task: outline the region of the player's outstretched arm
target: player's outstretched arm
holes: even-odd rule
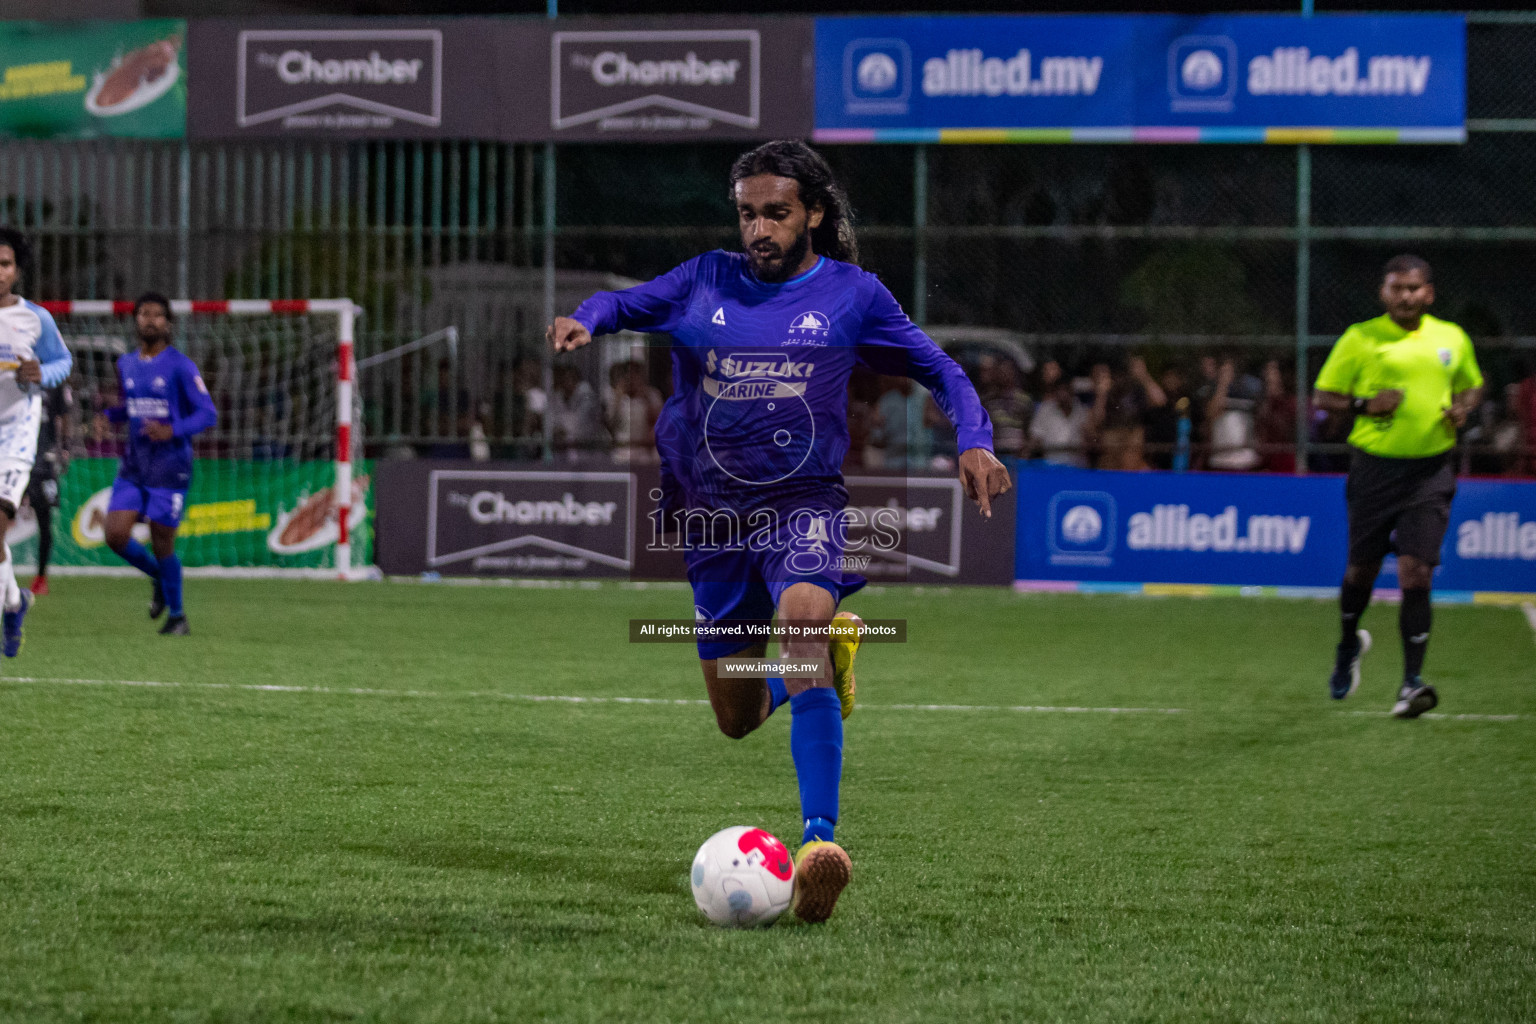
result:
[[[695,258],[657,278],[620,291],[598,292],[579,305],[571,317],[558,317],[546,329],[546,336],[556,352],[568,352],[590,343],[594,337],[629,330],[643,333],[668,332],[676,328],[687,311],[689,298],[702,258]]]
[[[572,351],[593,341],[592,335],[585,326],[575,319],[567,317],[558,317],[546,328],[546,335],[556,352]]]
[[[937,407],[955,427],[958,445],[962,452],[977,449],[991,450],[993,441],[991,422],[974,387],[960,366],[910,320],[886,288],[871,278],[870,302],[860,329],[859,360],[878,373],[910,377],[930,392]]]
[[[186,415],[178,417],[173,423],[173,437],[191,437],[214,426],[217,422],[217,409],[195,364],[187,361],[180,369],[177,375],[182,395],[182,408],[188,410]]]
[[[40,363],[36,382],[47,388],[55,387],[67,379],[72,369],[72,357],[64,343],[51,314],[41,311],[42,330],[34,351]]]
[[[968,498],[976,502],[984,516],[991,518],[991,499],[1010,490],[1011,482],[1007,469],[995,456],[993,452],[985,448],[971,448],[961,453],[958,462],[959,479]]]

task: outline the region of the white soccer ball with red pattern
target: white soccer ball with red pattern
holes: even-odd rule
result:
[[[793,861],[785,845],[765,830],[746,826],[734,826],[715,833],[699,849],[692,864],[691,879],[693,894],[698,907],[710,921],[722,927],[735,928],[764,927],[773,923],[790,904],[793,891]]]

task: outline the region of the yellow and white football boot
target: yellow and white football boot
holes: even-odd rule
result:
[[[834,685],[841,704],[841,717],[846,720],[854,711],[856,687],[854,671],[854,663],[861,641],[862,619],[852,612],[842,611],[837,613],[831,623],[829,648],[834,674]]]

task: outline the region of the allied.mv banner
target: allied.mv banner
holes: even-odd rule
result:
[[[1020,463],[1015,574],[1021,589],[1142,589],[1148,585],[1223,586],[1327,591],[1337,587],[1346,565],[1348,535],[1343,476],[1206,473],[1136,473],[1060,468],[1038,463]],[[1496,600],[1498,595],[1536,595],[1536,483],[1480,479],[1460,479],[1433,584],[1441,599]],[[1396,588],[1396,562],[1388,557],[1378,587]]]
[[[825,142],[1459,142],[1465,139],[1465,23],[1458,15],[1412,16],[1019,16],[823,18],[816,21],[816,138]]]

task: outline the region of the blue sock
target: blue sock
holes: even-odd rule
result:
[[[184,615],[182,604],[183,579],[182,566],[179,557],[173,554],[160,560],[160,579],[168,613],[172,618]]]
[[[804,842],[814,839],[833,840],[833,824],[837,818],[842,759],[843,731],[840,701],[835,691],[827,687],[814,687],[791,698],[791,751],[799,782],[802,816],[805,821]]]
[[[127,562],[153,578],[160,576],[160,566],[154,555],[136,540],[130,539],[120,554]]]
[[[769,677],[766,681],[771,698],[770,715],[789,700],[785,681],[780,677]]]
[[[816,840],[832,842],[834,834],[834,823],[824,818],[814,817],[805,820],[802,838],[802,844]]]

